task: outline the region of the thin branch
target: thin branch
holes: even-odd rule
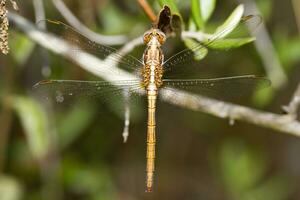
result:
[[[35,13],[35,19],[36,23],[39,22],[41,22],[36,25],[43,30],[47,29],[46,28],[46,24],[45,21],[40,21],[44,19],[45,19],[45,12],[43,2],[42,0],[33,0],[33,4]]]
[[[256,48],[260,55],[264,64],[265,69],[268,77],[271,79],[273,87],[278,88],[279,88],[287,82],[287,77],[282,67],[279,59],[277,55],[271,39],[264,22],[262,20],[262,23],[256,28],[254,28],[249,25],[249,29],[256,38],[255,43]],[[261,14],[256,4],[253,0],[238,0],[238,2],[246,3],[245,4],[246,9],[247,7],[247,12],[250,14],[259,14],[261,17]]]
[[[283,106],[284,111],[285,111],[294,118],[296,119],[297,117],[297,112],[300,105],[300,84],[299,84],[293,96],[291,101],[290,101],[289,105],[285,106]]]
[[[178,90],[171,89],[173,90],[166,90],[161,94],[162,99],[168,102],[178,106],[190,109],[195,111],[199,111],[207,113],[220,118],[226,118],[231,121],[236,120],[244,121],[259,126],[268,128],[285,133],[291,134],[296,136],[300,136],[300,123],[293,118],[288,115],[280,115],[261,111],[243,106],[238,105],[221,101],[190,93]]]
[[[146,0],[138,0],[139,5],[141,6],[151,21],[152,23],[156,22],[157,18],[153,10],[150,6]]]
[[[296,20],[298,28],[298,32],[300,33],[300,1],[298,0],[292,0],[293,7]]]
[[[116,54],[123,55],[125,55],[130,52],[136,47],[143,44],[143,40],[141,36],[140,36],[136,38],[131,40],[131,41],[125,44],[124,45],[124,46],[117,51]]]
[[[123,35],[107,36],[96,33],[92,31],[78,20],[73,14],[61,0],[52,0],[52,1],[54,5],[71,26],[75,27],[78,30],[88,38],[93,41],[104,45],[116,45],[123,44],[128,41],[127,37]]]
[[[47,22],[42,19],[45,19],[45,12],[43,0],[33,0],[33,4],[35,13],[35,20],[37,24],[38,27],[42,30],[47,30],[46,23]],[[43,63],[42,62],[41,72],[44,77],[49,77],[51,74],[51,69],[49,65],[49,57],[45,49],[41,49],[40,52],[39,52],[42,57]]]
[[[165,101],[178,106],[193,110],[200,111],[222,118],[228,118],[231,120],[239,120],[254,124],[259,126],[268,128],[297,136],[300,136],[300,123],[289,115],[281,115],[260,111],[250,108],[209,98],[178,90],[168,89],[162,89],[161,98]],[[50,34],[44,33],[38,30],[29,22],[25,19],[15,14],[10,13],[9,16],[12,21],[34,41],[46,48],[62,56],[70,59],[75,62],[84,69],[100,77],[109,81],[114,80],[117,78],[124,80],[125,79],[133,79],[138,78],[133,75],[116,67],[116,64],[107,66],[107,60],[101,60],[85,52],[78,52],[76,57],[70,55],[70,50],[72,46],[63,40]],[[119,72],[117,76],[113,76],[106,74],[112,70],[115,70]]]

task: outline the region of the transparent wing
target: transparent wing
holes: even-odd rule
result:
[[[73,53],[75,57],[79,50],[87,52],[96,56],[103,59],[109,56],[109,59],[113,60],[124,68],[130,70],[135,70],[143,65],[141,61],[133,56],[129,55],[122,55],[117,53],[117,49],[105,45],[99,44],[87,38],[81,33],[70,26],[60,21],[44,20],[46,22],[48,30],[58,35],[58,36],[74,45]]]
[[[140,82],[139,80],[124,80],[108,82],[106,81],[91,81],[69,80],[44,80],[34,85],[34,90],[37,92],[38,96],[45,100],[54,101],[57,103],[66,104],[72,103],[74,101],[87,100],[92,99],[96,100],[97,99],[103,102],[111,100],[121,100],[125,90],[126,91],[129,92],[130,96],[136,96],[142,92]]]
[[[270,86],[271,82],[267,79],[263,77],[259,77],[252,75],[245,75],[243,76],[227,77],[207,79],[163,79],[164,86],[168,86],[172,89],[173,88],[177,88],[205,95],[219,99],[226,100],[231,99],[235,97],[243,96],[251,93],[254,89],[259,88]]]
[[[208,54],[208,49],[213,49],[217,50],[235,48],[255,39],[250,37],[249,37],[246,30],[246,26],[251,26],[254,30],[262,21],[260,16],[249,15],[242,18],[239,24],[234,24],[230,25],[226,28],[218,31],[218,30],[214,33],[210,35],[202,34],[203,42],[196,41],[192,39],[186,40],[186,43],[189,47],[177,53],[166,59],[163,65],[166,76],[174,71],[183,69],[186,70],[186,66],[192,67],[196,67],[199,63],[196,59],[200,60]],[[227,36],[231,39],[225,38]]]

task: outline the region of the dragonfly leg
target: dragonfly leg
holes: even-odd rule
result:
[[[128,90],[124,90],[124,101],[125,99],[124,105],[125,109],[124,116],[124,126],[122,135],[123,137],[123,142],[126,143],[128,139],[129,133],[130,116],[130,107],[129,103],[130,105],[129,99],[130,101],[129,97],[130,98],[129,92]]]

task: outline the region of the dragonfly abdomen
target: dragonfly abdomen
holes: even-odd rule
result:
[[[147,175],[146,183],[147,187],[147,192],[151,192],[152,191],[154,175],[155,165],[155,151],[156,137],[156,133],[155,129],[156,127],[155,114],[156,106],[157,92],[155,91],[149,91],[147,92],[148,104],[148,114],[147,133],[147,152],[146,156],[147,160],[147,165],[146,169]]]

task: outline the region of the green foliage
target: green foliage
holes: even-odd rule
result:
[[[232,39],[219,39],[213,42],[209,47],[213,49],[217,49],[221,50],[224,49],[228,49],[237,48],[254,41],[256,39],[254,38],[234,38]]]
[[[251,199],[260,200],[285,200],[290,199],[291,194],[295,188],[289,186],[291,185],[289,181],[288,182],[288,178],[282,175],[277,175],[273,177],[272,177],[258,185],[257,187],[254,187],[241,197],[240,200],[253,200]]]
[[[9,40],[10,48],[15,50],[10,52],[11,54],[17,62],[17,63],[21,65],[25,63],[28,58],[32,53],[36,44],[31,41],[25,36],[27,35],[15,33],[13,38],[10,37],[10,42]]]
[[[114,4],[107,4],[109,5],[104,8],[106,9],[99,10],[99,16],[101,17],[104,29],[106,34],[116,34],[122,32],[129,32],[134,24],[138,22],[133,22],[130,17],[126,15],[123,11],[116,8]],[[113,27],[112,25],[113,23]]]
[[[99,166],[93,168],[89,165],[85,165],[84,163],[79,163],[75,160],[71,158],[66,158],[63,163],[63,178],[65,186],[67,187],[69,191],[74,191],[74,192],[83,194],[87,199],[96,200],[106,200],[117,199],[116,195],[116,191],[112,182],[111,183],[112,178],[108,170],[104,166],[99,167]]]
[[[201,11],[200,2],[197,0],[192,0],[191,3],[192,3],[191,6],[193,19],[195,23],[196,24],[198,29],[200,29],[200,30],[204,28],[204,23],[205,23],[203,18],[202,15]]]
[[[194,46],[190,45],[190,43],[185,43],[188,48],[192,48],[198,45],[204,44],[206,46],[213,49],[224,50],[236,48],[252,42],[256,39],[252,37],[236,38],[224,38],[227,36],[238,27],[241,23],[244,11],[243,5],[239,5],[221,25],[220,24],[210,36],[203,41],[194,42]],[[198,27],[197,28],[203,31],[205,28],[206,23],[213,11],[215,6],[216,1],[206,1],[192,0],[192,11],[194,24]],[[195,52],[197,60],[203,59],[207,53],[203,54],[204,48],[200,48]],[[194,31],[193,23],[189,22],[191,31]],[[198,56],[202,54],[204,56]]]
[[[267,105],[271,102],[274,97],[275,93],[274,89],[271,87],[267,87],[269,88],[258,88],[253,96],[253,101],[255,105],[261,108],[265,107]]]
[[[58,129],[60,145],[63,148],[67,147],[67,146],[78,138],[84,131],[95,116],[96,112],[96,106],[93,104],[89,103],[77,103],[74,107],[74,108],[68,111],[64,112],[62,116],[58,117],[57,123],[58,125]]]
[[[222,145],[220,151],[220,163],[222,175],[224,182],[228,188],[228,189],[233,196],[239,196],[243,193],[250,189],[256,184],[260,181],[266,169],[266,163],[265,158],[261,155],[259,155],[259,151],[252,149],[243,141],[232,139],[231,140],[225,141]]]
[[[290,194],[293,189],[288,187],[289,184],[284,176],[275,176],[265,180],[266,170],[267,168],[266,155],[263,155],[261,149],[259,149],[252,147],[244,141],[236,139],[231,139],[223,142],[223,143],[220,149],[220,161],[221,171],[224,183],[232,197],[231,199],[242,200],[284,200],[288,199]]]
[[[294,64],[300,61],[300,47],[299,49],[300,43],[300,38],[298,37],[291,38],[287,36],[287,34],[283,32],[280,32],[282,33],[276,35],[275,38],[275,43],[276,49],[278,53],[280,60],[285,68],[285,70],[289,72],[290,71],[293,69]]]
[[[169,7],[171,10],[173,14],[177,14],[177,15],[181,16],[178,8],[177,7],[177,6],[174,0],[158,0],[159,4],[160,2],[161,7],[165,5],[169,6]]]
[[[215,8],[216,4],[216,0],[199,0],[201,7],[201,11],[202,19],[206,22],[211,16]]]
[[[244,12],[244,6],[242,5],[237,6],[235,9],[223,23],[216,28],[213,34],[211,34],[204,32],[207,22],[211,16],[215,8],[216,2],[215,0],[191,0],[191,5],[192,21],[190,17],[188,25],[189,31],[200,30],[203,35],[210,35],[203,40],[193,40],[189,39],[184,41],[186,46],[191,49],[192,49],[203,44],[203,48],[198,48],[195,51],[195,59],[200,60],[204,58],[207,54],[207,50],[204,46],[208,47],[213,49],[226,50],[239,47],[252,42],[256,39],[252,37],[238,38],[231,38],[225,39],[225,37],[235,30],[241,23]],[[164,1],[160,0],[159,2],[161,6],[166,5],[170,7],[172,12],[179,13],[175,3],[173,0],[168,1]]]
[[[204,29],[205,24],[211,16],[215,8],[216,2],[216,0],[191,0],[191,9],[193,17],[194,20],[197,25],[198,29],[202,30],[203,29]]]
[[[24,128],[26,135],[27,141],[32,153],[35,158],[40,159],[44,158],[47,154],[49,149],[49,129],[47,121],[47,117],[45,112],[43,108],[37,101],[30,97],[18,96],[14,96],[13,101],[13,107],[16,111]]]
[[[233,31],[238,25],[242,18],[244,11],[244,7],[243,5],[239,5],[230,15],[223,23],[223,24],[216,28],[215,35],[218,35],[218,38],[223,38]]]
[[[206,47],[202,46],[203,47],[199,47],[201,48],[195,52],[194,53],[194,59],[199,60],[203,59],[208,53],[208,49]],[[199,43],[196,41],[192,39],[185,39],[184,42],[187,47],[191,49],[196,46],[199,46]]]

